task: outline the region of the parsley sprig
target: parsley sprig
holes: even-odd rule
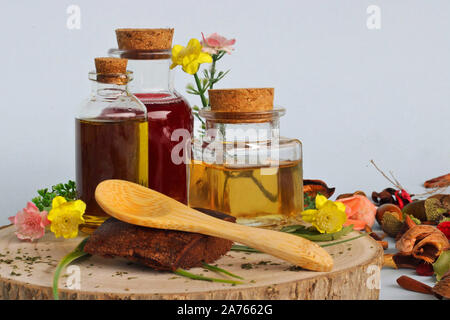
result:
[[[40,211],[47,211],[51,209],[52,201],[56,196],[62,196],[68,201],[76,200],[76,186],[74,181],[70,180],[66,183],[62,183],[52,186],[52,187],[50,192],[48,188],[37,190],[38,196],[32,199],[32,201]]]

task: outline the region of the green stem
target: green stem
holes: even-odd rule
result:
[[[209,270],[216,272],[225,274],[230,276],[236,278],[243,280],[245,279],[228,271],[224,269],[220,268],[216,266],[210,265],[206,263],[203,262],[203,267]]]
[[[227,283],[236,285],[239,284],[243,284],[243,282],[232,280],[221,279],[206,277],[199,275],[194,274],[180,268],[179,268],[174,271],[174,273],[194,280],[200,280],[214,282]]]
[[[194,75],[194,77],[197,87],[202,103],[203,107],[207,107],[207,103],[206,99],[204,95],[204,89],[202,88],[200,80],[196,72]]]
[[[56,268],[53,279],[53,295],[55,300],[59,300],[58,287],[58,283],[62,270],[72,262],[75,260],[84,256],[89,256],[89,254],[83,251],[85,245],[89,237],[88,237],[83,240],[80,243],[74,250],[61,259]]]
[[[210,70],[210,89],[213,89],[214,83],[214,79],[216,68],[215,69],[217,58],[214,54],[213,59],[213,61]]]

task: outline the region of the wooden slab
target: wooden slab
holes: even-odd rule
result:
[[[245,278],[246,284],[233,286],[229,284],[215,283],[188,279],[169,272],[157,272],[145,267],[118,258],[110,259],[98,257],[90,257],[76,262],[71,274],[66,273],[60,280],[60,299],[67,299],[379,299],[379,280],[383,251],[379,245],[369,237],[363,237],[356,240],[326,248],[336,261],[332,272],[316,272],[300,270],[285,262],[266,254],[235,252],[231,251],[217,262],[218,266],[226,269]],[[41,239],[34,243],[19,241],[14,234],[14,228],[10,226],[0,229],[0,299],[53,299],[51,285],[54,270],[59,260],[76,246],[81,241],[82,237],[75,239],[57,239],[49,232]],[[65,283],[79,271],[80,289],[68,289]],[[218,278],[223,276],[200,268],[193,268],[190,272]],[[358,232],[353,232],[345,238],[355,237]]]

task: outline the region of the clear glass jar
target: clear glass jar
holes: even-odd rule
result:
[[[146,109],[144,105],[128,91],[127,85],[132,79],[132,72],[121,74],[109,74],[90,72],[88,77],[92,82],[92,89],[90,97],[81,105],[75,117],[76,141],[76,181],[78,197],[88,205],[84,216],[86,223],[81,230],[90,231],[99,225],[109,216],[100,208],[95,199],[95,189],[100,182],[107,179],[122,179],[148,186],[148,170],[148,127]],[[110,83],[112,79],[115,83]]]
[[[226,213],[236,217],[238,223],[254,226],[277,226],[289,224],[296,220],[303,209],[302,145],[299,140],[280,137],[279,132],[279,118],[285,113],[285,109],[275,109],[266,111],[248,112],[216,112],[208,109],[200,110],[200,115],[206,119],[206,132],[202,139],[194,140],[193,145],[193,153],[189,173],[189,206],[214,210]]]
[[[172,161],[172,151],[181,141],[172,137],[173,132],[178,129],[184,129],[191,136],[193,131],[193,115],[187,100],[174,89],[173,74],[170,70],[171,60],[171,50],[132,50],[110,49],[109,56],[127,58],[129,69],[133,71],[135,80],[129,90],[144,103],[148,116],[148,131],[149,172],[148,187],[171,197],[183,203],[187,204],[187,169],[185,161],[180,163]]]

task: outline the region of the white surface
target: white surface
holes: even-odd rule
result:
[[[281,122],[283,135],[302,139],[304,146],[304,170],[306,178],[319,178],[336,187],[338,194],[360,189],[369,192],[389,186],[386,180],[368,164],[372,158],[386,171],[393,170],[400,181],[411,192],[421,192],[422,181],[448,172],[450,156],[450,72],[450,2],[446,0],[425,1],[411,0],[270,1],[266,0],[194,1],[159,1],[151,0],[129,1],[108,0],[96,1],[29,1],[2,1],[0,13],[0,27],[2,31],[2,48],[0,55],[3,75],[0,79],[2,88],[0,138],[0,222],[7,224],[6,218],[24,206],[26,201],[34,196],[37,189],[74,178],[74,109],[89,93],[87,74],[93,67],[93,58],[106,55],[108,49],[116,46],[114,29],[120,27],[175,27],[174,43],[185,45],[191,37],[200,38],[200,32],[211,33],[215,31],[237,39],[236,52],[220,61],[219,68],[233,70],[217,87],[253,87],[272,86],[276,88],[276,103],[287,108],[288,112]],[[71,4],[79,5],[81,12],[81,30],[71,30],[66,28],[67,8]],[[366,25],[368,5],[378,5],[381,10],[381,30],[369,30]],[[177,87],[182,93],[186,83],[193,79],[177,69]],[[381,292],[385,298],[409,297],[403,292],[392,291]],[[383,287],[390,288],[390,278],[384,276]],[[197,97],[188,96],[192,104],[199,104]]]

